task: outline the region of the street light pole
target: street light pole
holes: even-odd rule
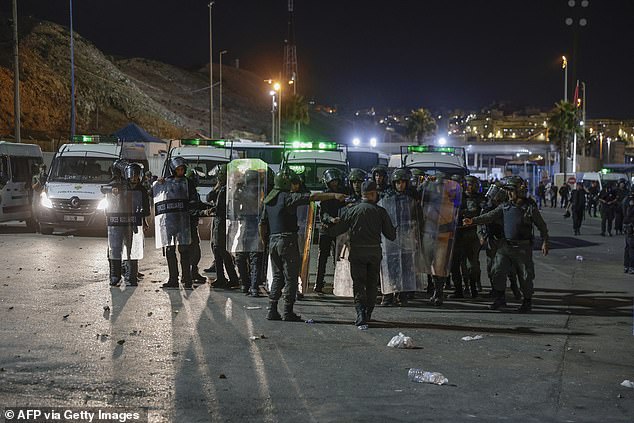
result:
[[[20,111],[20,102],[19,83],[20,79],[19,74],[19,62],[18,39],[17,3],[17,0],[13,0],[12,9],[13,16],[14,60],[14,110],[15,142],[20,143],[21,141],[21,135],[20,130],[21,126]]]
[[[212,62],[213,54],[212,31],[212,6],[216,2],[212,1],[208,4],[209,12],[209,86],[209,107],[210,111],[209,122],[209,133],[211,138],[214,138],[214,132],[213,123],[214,119],[213,104],[213,60]]]
[[[567,102],[568,100],[568,89],[567,85],[568,81],[568,71],[567,60],[565,56],[561,56],[563,61],[562,66],[564,70],[564,101]]]
[[[71,138],[74,137],[76,128],[75,123],[75,103],[74,62],[74,51],[73,28],[73,4],[72,0],[69,0],[70,10],[70,53],[71,67],[70,71],[71,83],[71,88],[70,99],[71,103],[70,130],[70,134]]]
[[[276,130],[275,132],[276,118],[276,108],[275,110],[276,104],[276,97],[275,99],[276,94],[274,90],[270,90],[270,92],[269,93],[272,99],[271,113],[272,117],[272,127],[271,144],[275,144],[275,136]]]
[[[222,56],[227,53],[227,50],[224,50],[219,53],[219,107],[220,129],[220,138],[224,138],[223,127],[223,90],[222,83],[223,85],[222,74]]]

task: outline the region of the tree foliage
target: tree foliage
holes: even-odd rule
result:
[[[412,111],[409,117],[407,125],[407,135],[419,145],[423,139],[436,132],[437,128],[436,121],[428,110],[421,107]]]

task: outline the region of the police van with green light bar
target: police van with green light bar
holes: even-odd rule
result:
[[[322,180],[324,171],[331,168],[336,168],[342,171],[343,174],[347,174],[349,170],[349,166],[347,158],[347,146],[329,141],[316,141],[312,142],[300,141],[285,142],[284,166],[289,167],[302,177],[307,188],[313,191],[322,191],[324,187]]]
[[[389,168],[405,167],[421,169],[427,173],[443,172],[448,175],[458,174],[463,176],[469,173],[466,162],[466,156],[465,149],[461,147],[425,145],[411,145],[409,146],[401,146],[401,155],[393,155],[390,160]]]
[[[225,164],[238,156],[231,148],[231,141],[220,139],[204,139],[197,138],[193,139],[170,140],[168,155],[163,170],[163,177],[169,176],[169,171],[168,167],[169,161],[172,157],[182,157],[188,162],[188,166],[193,170],[197,177],[198,182],[197,191],[202,202],[205,201],[207,195],[211,190],[215,183],[210,174],[212,169],[219,164]]]
[[[101,186],[109,183],[112,177],[112,164],[119,158],[147,166],[148,161],[143,147],[133,144],[122,143],[116,137],[99,135],[79,135],[73,137],[70,143],[61,145],[52,160],[48,178],[39,200],[38,218],[41,232],[45,234],[51,234],[55,228],[80,229],[105,229],[105,212],[107,201],[101,190]]]

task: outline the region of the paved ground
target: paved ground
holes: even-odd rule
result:
[[[141,269],[147,276],[137,289],[108,289],[104,238],[60,235],[46,236],[25,233],[16,225],[0,225],[0,406],[149,406],[151,422],[266,421],[498,421],[634,421],[634,390],[619,386],[624,379],[634,380],[633,304],[634,276],[622,274],[623,237],[600,238],[597,219],[587,220],[580,237],[573,237],[570,219],[564,221],[561,210],[543,210],[553,238],[553,249],[548,257],[536,257],[537,289],[533,314],[489,312],[486,299],[449,302],[443,308],[433,308],[422,298],[407,308],[376,309],[378,321],[365,333],[351,325],[354,313],[349,299],[309,296],[296,308],[307,319],[315,319],[315,324],[265,321],[266,298],[250,299],[235,291],[214,291],[204,284],[193,291],[161,290],[158,284],[167,278],[164,259],[149,239]],[[408,383],[407,371],[411,366],[442,372],[449,380],[448,386]],[[394,351],[385,344],[400,331],[412,337],[418,349]],[[464,342],[461,336],[483,334],[483,340]],[[209,265],[209,251],[206,247],[202,265]]]

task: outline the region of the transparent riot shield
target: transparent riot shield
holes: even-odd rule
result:
[[[258,230],[259,218],[262,212],[266,190],[267,164],[259,159],[238,159],[230,162],[227,166],[227,190],[226,199],[227,203],[226,214],[226,239],[227,251],[232,253],[241,252],[264,252],[264,245]]]
[[[142,222],[142,214],[143,210],[142,193],[138,191],[127,190],[122,188],[114,188],[112,193],[107,194],[108,204],[106,212],[108,239],[108,258],[116,260],[137,260],[143,258],[143,250],[144,240]]]
[[[350,297],[354,297],[352,280],[350,270],[350,264],[348,260],[350,248],[349,241],[349,234],[347,232],[337,236],[336,241],[336,258],[333,283],[333,293],[335,296]]]
[[[387,212],[396,228],[396,238],[393,242],[382,236],[381,288],[383,294],[398,292],[423,291],[422,281],[418,276],[421,272],[422,255],[419,225],[419,203],[413,198],[406,195],[394,195],[386,195],[379,203]]]
[[[428,183],[424,189],[421,202],[422,214],[422,257],[421,264],[423,272],[435,276],[449,276],[459,210],[462,197],[462,191],[460,185],[454,181],[448,180],[441,180]]]
[[[156,248],[179,245],[187,245],[191,244],[191,238],[190,221],[187,207],[189,199],[188,188],[188,183],[186,178],[168,178],[162,183],[155,183],[153,187],[153,191],[155,214],[155,240]]]

